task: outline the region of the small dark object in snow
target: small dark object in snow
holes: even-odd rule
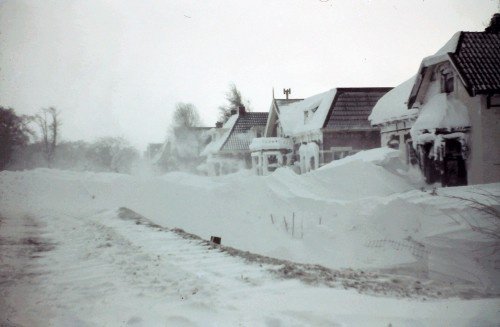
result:
[[[210,240],[212,243],[219,244],[220,246],[221,242],[221,237],[211,236]]]

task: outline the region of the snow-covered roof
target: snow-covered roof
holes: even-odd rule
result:
[[[471,96],[478,94],[500,94],[500,33],[486,32],[457,32],[453,36],[444,46],[433,55],[423,59],[419,69],[418,76],[409,98],[408,107],[412,107],[416,101],[419,93],[425,93],[426,89],[421,87],[425,74],[430,74],[431,72],[424,68],[432,66],[445,61],[450,61],[455,68],[466,89]]]
[[[331,90],[312,96],[301,101],[285,104],[279,106],[279,120],[284,134],[288,136],[308,132],[322,128],[336,93],[336,89],[331,89]],[[305,118],[305,112],[307,112],[307,118]]]
[[[447,43],[436,52],[433,56],[435,56],[442,55],[448,53],[452,53],[456,51],[458,43],[460,38],[461,32],[456,32]]]
[[[227,139],[221,147],[221,151],[231,152],[236,151],[248,151],[251,141],[255,138],[255,134],[251,132],[251,127],[261,126],[263,129],[266,125],[268,116],[268,112],[245,112],[247,113],[237,115],[237,119],[233,126]]]
[[[392,88],[373,87],[359,88],[336,88],[293,103],[284,103],[279,106],[279,119],[284,135],[289,136],[302,134],[322,129],[324,127],[331,129],[371,129],[368,118],[375,104],[382,96],[388,92]]]
[[[213,154],[219,151],[228,138],[230,134],[233,127],[237,120],[238,116],[237,114],[231,116],[221,128],[215,128],[211,130],[214,134],[218,133],[223,134],[211,141],[205,148],[201,153],[202,156],[208,156],[209,154]]]
[[[387,93],[381,98],[379,100],[374,107],[372,112],[368,118],[372,125],[379,125],[387,122],[411,118],[415,118],[418,113],[417,109],[407,109],[407,102],[415,81],[415,75]]]
[[[417,119],[411,128],[412,138],[414,134],[424,130],[432,131],[438,129],[445,129],[450,130],[461,128],[470,127],[469,117],[467,107],[459,100],[444,93],[440,93],[435,95],[427,102],[423,106]]]

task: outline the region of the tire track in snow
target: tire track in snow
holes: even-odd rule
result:
[[[250,264],[257,264],[272,273],[275,277],[283,279],[297,279],[307,284],[316,285],[325,285],[332,288],[355,289],[359,292],[367,294],[420,299],[433,298],[445,298],[456,297],[469,299],[476,298],[498,297],[500,295],[481,292],[472,284],[447,283],[431,280],[421,280],[410,276],[395,274],[373,272],[349,269],[337,270],[324,267],[320,265],[295,263],[291,261],[273,258],[236,249],[231,247],[215,244],[194,234],[188,233],[178,228],[170,229],[157,224],[135,212],[127,208],[123,207],[118,210],[118,215],[121,219],[133,221],[137,225],[142,225],[163,232],[172,232],[187,240],[195,241],[198,245],[217,253],[225,253],[231,256],[240,258]],[[195,253],[193,261],[195,267],[198,263]]]

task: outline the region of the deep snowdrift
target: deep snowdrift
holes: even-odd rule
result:
[[[409,176],[397,168],[397,153],[391,149],[383,148],[365,152],[337,161],[305,175],[297,175],[288,169],[280,169],[270,176],[260,177],[244,172],[222,177],[203,177],[174,172],[158,178],[140,179],[129,175],[84,173],[43,169],[21,172],[2,172],[0,180],[2,195],[1,206],[3,210],[34,211],[54,210],[77,216],[91,215],[97,211],[126,206],[166,226],[179,227],[207,238],[213,235],[221,236],[224,244],[262,254],[301,262],[316,263],[335,268],[347,268],[395,269],[402,266],[408,273],[428,274],[440,278],[463,279],[478,283],[489,290],[496,286],[495,280],[498,276],[491,267],[492,258],[481,250],[490,244],[471,229],[465,221],[459,221],[457,214],[479,218],[478,212],[459,200],[448,197],[454,195],[469,196],[482,190],[500,195],[499,184],[438,190],[436,197],[416,189],[418,185],[411,182]]]
[[[396,273],[464,285],[472,285],[484,295],[499,293],[498,255],[493,252],[493,241],[482,234],[472,230],[467,220],[483,224],[489,220],[460,197],[473,198],[484,204],[495,205],[492,198],[500,196],[500,184],[438,189],[436,195],[419,189],[422,185],[411,173],[404,170],[394,150],[383,148],[363,152],[332,163],[305,175],[297,175],[288,169],[280,169],[266,177],[255,176],[247,171],[221,177],[203,177],[180,173],[148,178],[106,173],[87,173],[41,169],[30,171],[0,173],[0,214],[9,217],[57,215],[79,219],[98,217],[100,212],[114,211],[120,207],[127,207],[163,226],[178,227],[207,239],[214,235],[222,237],[222,243],[245,251],[297,262],[319,264],[331,268],[347,268]]]

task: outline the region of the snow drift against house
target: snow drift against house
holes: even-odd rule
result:
[[[319,264],[330,269],[350,267],[354,275],[380,269],[423,277],[412,288],[412,296],[428,285],[426,276],[442,281],[442,288],[432,290],[435,294],[443,290],[465,297],[470,296],[463,290],[475,288],[483,294],[499,294],[499,273],[492,255],[488,256],[492,243],[472,230],[461,217],[487,222],[481,214],[458,196],[496,205],[488,195],[499,196],[499,184],[438,189],[436,195],[420,191],[393,165],[398,158],[396,149],[381,148],[367,151],[336,161],[308,174],[297,175],[290,169],[280,168],[267,177],[252,176],[249,171],[218,177],[204,177],[172,172],[159,178],[139,178],[135,176],[107,173],[88,173],[43,169],[19,172],[0,172],[0,207],[3,215],[0,237],[25,237],[18,228],[31,217],[37,223],[38,232],[56,245],[54,250],[43,253],[34,266],[41,275],[30,287],[32,297],[24,297],[27,303],[16,307],[18,317],[36,316],[36,321],[53,321],[55,325],[125,325],[153,325],[158,324],[204,326],[207,321],[232,326],[242,323],[249,326],[310,324],[317,325],[399,325],[491,326],[499,319],[498,298],[467,300],[445,296],[440,300],[427,301],[394,299],[387,295],[373,296],[316,285],[311,286],[289,280],[284,282],[263,274],[264,268],[223,256],[215,250],[203,249],[190,242],[178,241],[163,229],[178,227],[207,239],[212,235],[221,235],[224,244],[242,251],[304,263]],[[124,204],[159,226],[153,228],[120,219],[113,213]],[[382,283],[381,293],[404,282],[404,278],[394,278]],[[10,243],[3,243],[7,261],[15,256]],[[345,303],[360,303],[364,305],[347,306],[350,311],[346,319]],[[11,285],[4,283],[5,289],[24,281],[24,276]],[[300,323],[288,317],[303,317]]]

